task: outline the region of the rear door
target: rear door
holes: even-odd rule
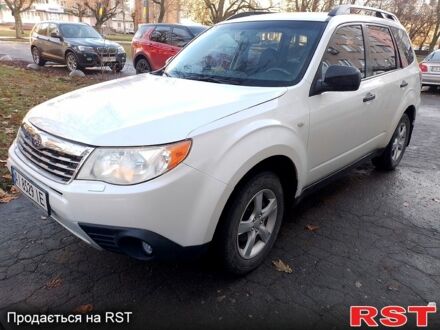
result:
[[[369,127],[372,136],[382,136],[380,143],[382,147],[389,141],[385,141],[387,131],[390,130],[390,125],[399,109],[406,88],[408,88],[408,80],[410,79],[401,68],[399,56],[389,27],[385,25],[368,24],[364,26],[365,30],[367,49],[367,78],[378,87],[375,93],[377,101],[377,107],[372,110],[364,123]]]
[[[48,52],[48,30],[49,24],[47,23],[40,23],[36,29],[35,44],[38,48],[39,49],[42,56],[46,58],[50,58],[50,54]]]
[[[49,26],[47,43],[48,45],[48,52],[53,59],[60,61],[64,60],[63,43],[60,38],[52,37],[53,34],[60,36],[60,32],[57,24],[53,23],[50,23]]]
[[[150,49],[150,59],[151,65],[153,70],[157,70],[164,67],[167,59],[173,56],[177,53],[174,46],[172,46],[171,35],[171,27],[164,25],[158,25],[151,34],[150,37],[151,44]]]

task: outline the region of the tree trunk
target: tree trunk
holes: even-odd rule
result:
[[[83,22],[83,17],[80,13],[80,15],[78,15],[79,22]]]
[[[162,23],[164,19],[166,9],[165,4],[165,0],[161,0],[160,5],[160,10],[158,19],[158,23]]]
[[[429,46],[429,51],[432,52],[437,44],[438,41],[440,36],[440,31],[439,33],[440,27],[440,22],[437,22],[433,35],[431,42]]]
[[[126,34],[126,25],[125,10],[125,6],[123,5],[122,13],[123,33]]]
[[[17,39],[21,39],[21,36],[23,32],[21,16],[19,11],[17,9],[13,14],[15,22],[15,27],[16,37]]]
[[[102,34],[102,25],[103,23],[101,21],[97,20],[95,25],[95,29],[101,34]]]

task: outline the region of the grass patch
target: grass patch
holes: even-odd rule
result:
[[[15,138],[18,128],[21,123],[22,119],[29,109],[47,100],[79,88],[99,82],[95,79],[90,79],[86,78],[78,80],[71,80],[63,76],[50,73],[29,71],[19,67],[0,64],[0,166],[0,188],[4,190],[11,188],[11,184],[6,166],[7,152],[9,147]]]
[[[15,30],[10,27],[4,26],[0,26],[0,36],[3,37],[10,37],[15,39],[16,36],[15,31]],[[24,30],[25,33],[20,36],[22,37],[29,37],[30,31],[31,30]],[[17,39],[20,40],[22,39]]]
[[[118,41],[131,42],[133,38],[133,35],[131,34],[113,34],[111,35],[106,35],[105,38],[109,40],[116,41],[116,42]]]

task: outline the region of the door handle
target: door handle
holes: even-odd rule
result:
[[[369,102],[375,99],[376,97],[376,95],[371,93],[369,93],[364,97],[363,101],[364,103]]]
[[[404,88],[408,86],[408,84],[405,80],[403,81],[402,81],[401,85],[400,83],[400,88]]]

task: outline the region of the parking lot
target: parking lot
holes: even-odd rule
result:
[[[386,305],[422,305],[432,302],[440,302],[440,90],[423,92],[423,105],[419,112],[412,142],[399,168],[393,173],[377,172],[368,163],[303,201],[297,208],[290,210],[274,249],[261,268],[243,278],[228,277],[216,267],[216,261],[209,258],[192,262],[152,263],[139,262],[120,255],[97,251],[87,246],[31,205],[24,197],[0,206],[0,322],[8,329],[5,320],[7,311],[69,313],[86,304],[97,313],[108,311],[133,311],[133,319],[129,327],[160,328],[198,328],[231,326],[246,328],[260,327],[275,328],[348,328],[349,305],[370,305],[378,307]],[[280,259],[294,269],[291,274],[278,272],[271,262]],[[429,323],[433,328],[440,326],[440,320],[432,318]],[[304,229],[309,225],[318,226],[317,230],[312,231]],[[414,327],[415,319],[410,317],[407,327]]]

